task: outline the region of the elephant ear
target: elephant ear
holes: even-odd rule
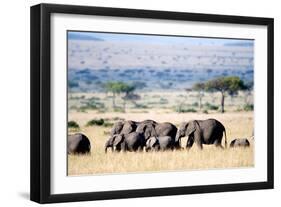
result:
[[[136,128],[136,132],[140,133],[144,133],[146,126],[145,124],[141,124]]]
[[[132,121],[127,121],[123,126],[121,133],[126,134],[128,134],[136,130],[136,126],[134,122]]]
[[[145,138],[147,138],[151,137],[151,135],[150,131],[146,125],[144,128],[144,134]]]
[[[115,146],[119,145],[124,139],[124,135],[119,135],[115,136],[114,142],[113,142]]]
[[[196,128],[195,121],[191,121],[187,123],[186,130],[186,136],[189,136],[196,131]]]
[[[150,136],[155,137],[157,137],[156,128],[155,130],[156,126],[152,124],[151,124],[146,128],[148,128],[150,132]]]
[[[116,135],[114,134],[119,134],[121,132],[124,125],[124,122],[123,121],[119,121],[117,122],[116,122],[111,130],[111,136]]]
[[[115,138],[117,135],[114,135],[108,139],[106,143],[107,144],[109,145],[107,146],[112,146],[113,144],[113,142]]]

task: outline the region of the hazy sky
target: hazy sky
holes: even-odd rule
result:
[[[203,45],[214,45],[237,44],[241,45],[242,44],[248,46],[252,46],[253,42],[253,40],[231,39],[215,38],[181,37],[170,36],[150,35],[141,35],[131,34],[109,33],[87,32],[68,32],[68,35],[69,39],[84,40],[91,40],[91,38],[97,38],[101,39],[105,41],[119,41],[142,42],[146,42],[168,44],[180,44]]]

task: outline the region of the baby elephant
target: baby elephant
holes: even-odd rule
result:
[[[250,147],[250,145],[249,141],[245,138],[240,138],[242,139],[233,139],[235,140],[231,141],[230,146],[231,148],[236,147]]]
[[[68,154],[76,154],[74,153],[81,154],[85,154],[90,152],[91,146],[89,139],[83,134],[81,133],[75,133],[77,134],[69,135],[68,137],[67,148]]]
[[[168,150],[173,150],[175,145],[175,143],[173,139],[169,136],[163,136],[161,137],[150,137],[146,142],[146,151],[156,151],[163,150],[161,151]]]
[[[107,152],[107,148],[111,148],[113,152],[114,151],[118,151],[116,152],[123,151],[141,151],[145,145],[145,140],[143,135],[139,133],[135,132],[131,132],[133,133],[126,134],[122,134],[114,135],[106,142],[105,147],[105,152]]]

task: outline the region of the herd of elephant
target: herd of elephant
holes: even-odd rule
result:
[[[209,119],[205,120],[193,120],[181,123],[178,129],[174,124],[168,122],[160,123],[153,120],[146,120],[139,122],[129,120],[116,122],[111,130],[109,139],[105,142],[105,154],[109,147],[114,152],[127,151],[151,151],[161,151],[182,149],[181,138],[187,137],[186,145],[186,149],[190,149],[195,144],[201,149],[203,149],[203,144],[210,145],[214,145],[219,148],[227,148],[227,140],[225,127],[222,123],[215,119]],[[91,144],[87,136],[81,133],[77,133],[68,136],[68,153],[89,153],[91,150]],[[230,144],[230,147],[250,147],[250,142],[245,138],[234,139]],[[222,145],[223,135],[225,136],[224,143],[224,147]]]

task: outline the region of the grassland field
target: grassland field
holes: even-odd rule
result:
[[[126,113],[122,112],[110,110],[106,111],[98,109],[87,109],[81,110],[72,106],[81,106],[85,100],[93,100],[93,96],[98,100],[102,100],[104,107],[110,107],[111,99],[105,94],[88,94],[71,94],[69,100],[69,105],[68,120],[74,121],[81,126],[77,129],[69,128],[69,133],[81,132],[85,134],[90,140],[92,148],[90,155],[68,155],[68,175],[86,175],[116,173],[124,173],[170,171],[235,168],[240,167],[254,167],[254,143],[251,138],[253,130],[254,122],[253,111],[246,111],[236,110],[243,105],[244,94],[240,94],[231,101],[230,96],[226,100],[226,113],[221,113],[217,110],[208,110],[208,114],[199,111],[191,113],[176,113],[173,107],[182,100],[180,94],[175,93],[169,94],[165,94],[157,93],[149,94],[144,98],[145,94],[141,94],[142,99],[140,101],[149,106],[145,108],[134,108],[132,103],[127,103]],[[140,121],[147,119],[152,119],[158,122],[170,122],[178,126],[181,122],[196,119],[206,119],[208,118],[214,118],[223,123],[226,128],[227,139],[228,145],[234,138],[248,138],[251,144],[249,148],[220,149],[213,146],[203,145],[204,150],[199,150],[195,145],[190,151],[184,150],[157,152],[137,152],[115,153],[109,152],[105,154],[104,149],[104,145],[109,136],[111,125],[103,126],[87,126],[87,122],[94,119],[103,119],[112,124],[116,121],[122,119]],[[219,93],[211,96],[207,94],[203,98],[203,104],[207,102],[219,105]],[[188,107],[194,107],[193,103],[197,100],[195,92],[193,98],[188,98],[184,105]],[[117,97],[116,104],[122,105],[122,99]],[[161,104],[160,99],[164,97],[167,100],[165,104]],[[186,139],[182,139],[181,145],[184,147],[186,143]],[[251,99],[253,97],[245,97]]]

